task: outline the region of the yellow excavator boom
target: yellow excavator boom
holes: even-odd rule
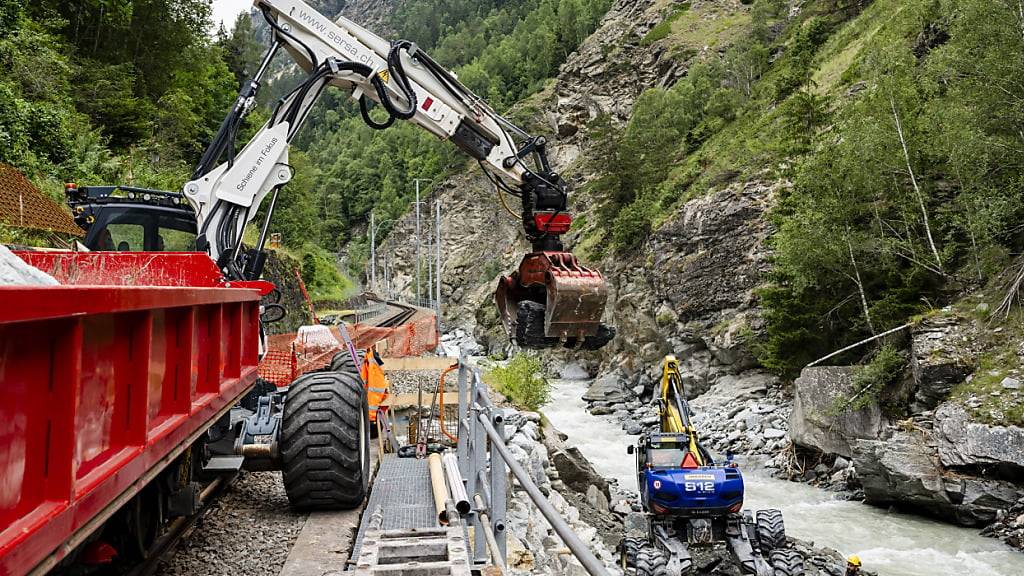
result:
[[[705,465],[705,458],[699,447],[697,434],[689,420],[688,406],[682,393],[682,379],[678,359],[673,355],[667,355],[663,360],[659,402],[662,433],[675,433],[688,435],[688,450],[696,459],[699,465]]]

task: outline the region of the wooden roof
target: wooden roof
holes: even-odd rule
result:
[[[68,209],[53,200],[38,189],[21,172],[6,164],[0,163],[0,222],[10,226],[70,235],[80,237],[84,236],[84,231],[76,225]]]

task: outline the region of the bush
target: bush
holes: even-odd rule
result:
[[[521,354],[514,357],[507,365],[495,367],[485,373],[485,381],[491,386],[504,395],[519,408],[532,411],[536,411],[550,399],[550,384],[541,373],[541,361],[537,358]]]

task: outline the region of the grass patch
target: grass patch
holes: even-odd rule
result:
[[[485,381],[496,390],[507,397],[513,404],[522,409],[536,411],[549,400],[551,387],[549,383],[542,373],[541,361],[535,357],[519,354],[504,366],[497,366],[485,372],[484,377]]]
[[[340,272],[330,252],[317,247],[309,247],[301,259],[302,265],[301,274],[312,301],[341,301],[347,299],[355,293],[356,287],[352,281]]]
[[[740,9],[734,12],[710,14],[708,10],[694,10],[672,15],[675,19],[670,23],[671,32],[667,35],[670,39],[670,44],[677,48],[687,48],[702,49],[706,46],[713,49],[722,46],[730,45],[743,36],[748,33],[752,20],[749,11]]]
[[[648,46],[659,40],[666,38],[672,31],[672,24],[684,14],[688,12],[690,8],[690,4],[686,3],[677,8],[674,12],[647,32],[640,42],[641,46]]]
[[[981,329],[981,349],[986,350],[979,357],[977,369],[966,381],[956,386],[951,393],[951,399],[963,405],[974,420],[991,425],[1009,425],[1024,426],[1024,390],[1014,390],[1003,388],[1002,383],[1007,377],[1024,381],[1021,366],[1021,344],[1024,339],[1024,312],[1017,307],[1004,322],[984,325]]]

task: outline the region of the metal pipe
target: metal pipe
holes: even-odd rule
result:
[[[457,511],[463,516],[469,513],[472,508],[467,494],[462,476],[458,469],[458,464],[456,456],[453,452],[447,452],[443,454],[442,459],[448,482],[450,491]]]
[[[436,514],[440,525],[448,525],[448,517],[446,509],[446,502],[448,499],[448,491],[445,485],[445,477],[441,457],[438,453],[433,453],[428,458],[428,464]]]
[[[475,506],[477,507],[481,525],[483,529],[486,544],[489,551],[492,562],[497,565],[502,569],[502,573],[506,573],[506,565],[504,559],[501,554],[491,526],[489,517],[485,511],[486,508],[479,494],[474,497]]]
[[[497,450],[512,473],[537,507],[558,535],[569,548],[587,572],[592,576],[609,576],[604,566],[584,544],[533,482],[529,475],[514,458],[501,437],[485,414],[479,414],[478,419],[490,440],[492,449]],[[492,475],[501,471],[492,470]]]

